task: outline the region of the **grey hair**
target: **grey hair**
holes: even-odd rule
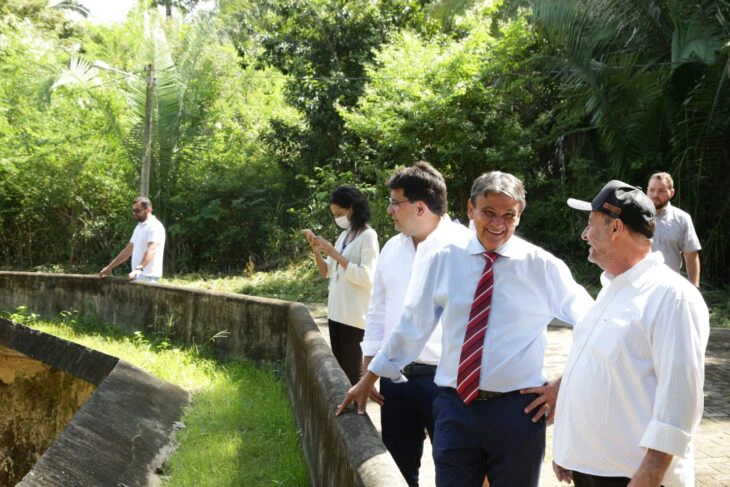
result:
[[[133,204],[139,204],[141,205],[143,209],[151,208],[152,204],[149,198],[141,196],[137,196],[133,201]]]
[[[483,174],[474,180],[471,190],[470,199],[473,205],[476,205],[476,198],[481,195],[485,196],[489,193],[503,194],[518,202],[522,212],[526,206],[526,193],[522,181],[513,175],[499,171],[491,171]]]

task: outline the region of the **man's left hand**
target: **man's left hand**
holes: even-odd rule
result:
[[[128,279],[131,281],[136,280],[142,272],[141,270],[135,269],[133,271],[128,274]]]
[[[671,463],[673,456],[667,453],[652,449],[648,449],[644,457],[640,466],[635,473],[627,487],[659,487],[663,479],[665,473]]]
[[[368,397],[369,397],[374,385],[378,378],[379,377],[371,372],[366,372],[361,378],[359,382],[350,388],[342,402],[338,407],[336,413],[337,416],[341,415],[350,404],[356,404],[358,414],[363,415],[365,414]]]
[[[554,418],[556,401],[560,385],[560,379],[548,382],[540,387],[528,388],[520,390],[520,394],[538,394],[538,397],[529,404],[524,410],[525,414],[535,413],[532,419],[535,423],[544,417],[548,423],[552,422]]]
[[[571,484],[573,480],[573,472],[560,466],[554,460],[552,463],[554,473],[555,473],[556,477],[559,482],[565,482]]]
[[[627,487],[659,487],[661,484],[662,476],[656,476],[649,472],[640,470],[639,468],[629,483]]]

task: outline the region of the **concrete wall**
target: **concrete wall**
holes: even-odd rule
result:
[[[3,432],[2,443],[8,450],[3,458],[4,465],[10,459],[13,469],[1,485],[16,485],[24,487],[119,486],[160,485],[158,470],[169,456],[174,425],[182,416],[183,408],[189,401],[189,393],[116,358],[0,318],[0,342],[12,360],[7,365],[3,380],[10,388],[0,388],[0,401],[5,411],[10,428]]]
[[[3,412],[0,416],[0,485],[16,485],[33,466],[55,440],[95,389],[95,385],[0,344],[0,395]]]
[[[302,305],[283,301],[144,283],[130,283],[113,277],[101,280],[94,276],[0,272],[0,309],[12,310],[22,305],[45,317],[56,317],[60,311],[73,309],[83,313],[95,314],[105,320],[135,329],[157,329],[188,343],[203,343],[220,331],[228,331],[228,338],[215,340],[212,345],[221,355],[246,357],[258,361],[285,360],[289,397],[302,433],[302,446],[309,470],[311,483],[316,486],[402,486],[406,484],[369,419],[352,411],[336,418],[333,410],[347,390],[348,382],[308,312]]]

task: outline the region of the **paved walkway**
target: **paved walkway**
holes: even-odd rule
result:
[[[712,328],[706,359],[705,408],[699,432],[695,439],[696,485],[710,487],[725,486],[730,487],[730,329]],[[545,372],[548,378],[554,378],[561,374],[572,343],[572,329],[563,327],[548,327],[548,345],[545,360]],[[541,474],[541,487],[556,487],[563,484],[558,483],[552,472],[552,427],[547,428],[547,448]],[[434,487],[434,468],[429,444],[424,452],[420,475],[422,487]],[[326,307],[313,305],[309,309],[327,341],[329,339],[326,318]],[[368,407],[368,414],[376,427],[380,428],[380,411],[377,405],[370,403]]]

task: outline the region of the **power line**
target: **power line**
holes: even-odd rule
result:
[[[418,76],[304,76],[295,76],[282,74],[278,75],[254,75],[240,73],[242,74],[218,74],[217,77],[222,78],[254,79],[267,80],[285,80],[308,81],[383,81],[422,81],[434,78],[434,74]],[[603,65],[602,68],[614,70],[622,70],[652,68],[663,68],[684,65],[693,61],[674,61],[657,63],[635,64],[617,66]],[[513,72],[511,73],[504,73],[494,76],[497,78],[517,78],[525,74],[520,72]],[[446,76],[438,78],[444,80],[460,80],[473,79],[479,76]],[[542,71],[547,75],[564,73],[564,70],[554,69]],[[591,69],[596,71],[599,69]]]

